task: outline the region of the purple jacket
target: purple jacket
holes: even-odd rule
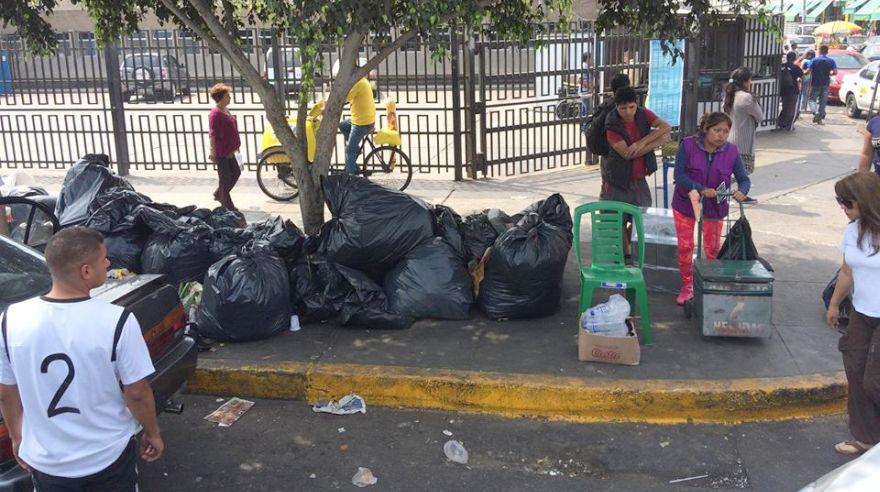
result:
[[[728,143],[720,147],[711,155],[705,148],[703,142],[703,134],[686,137],[682,142],[676,157],[675,174],[675,185],[672,209],[689,217],[695,217],[688,193],[694,189],[701,191],[706,188],[717,188],[723,181],[730,190],[732,174],[736,174],[739,190],[747,194],[750,188],[750,181],[741,161],[737,147],[733,144]],[[726,201],[720,204],[714,199],[702,199],[704,218],[711,220],[719,220],[727,217],[729,207]]]

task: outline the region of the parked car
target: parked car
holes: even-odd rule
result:
[[[867,59],[870,61],[880,60],[880,44],[867,44],[864,48],[861,53]]]
[[[867,59],[860,53],[847,50],[833,49],[829,51],[829,57],[834,60],[837,65],[838,70],[836,76],[832,76],[829,88],[829,102],[839,102],[845,100],[840,97],[841,95],[840,91],[843,80],[847,75],[858,73],[863,67],[869,63]]]
[[[302,83],[302,73],[301,58],[299,54],[299,49],[294,47],[283,47],[279,50],[281,70],[280,78],[281,78],[285,93],[293,93],[299,91]],[[264,79],[268,80],[270,84],[274,86],[276,82],[276,72],[274,51],[271,46],[265,53],[266,68],[263,73]]]
[[[864,35],[858,34],[852,34],[854,35],[847,36],[844,41],[847,47],[847,49],[861,52],[867,44],[868,37]]]
[[[140,323],[156,371],[148,378],[154,393],[157,411],[182,412],[183,406],[176,397],[196,369],[197,349],[194,339],[185,334],[186,316],[176,288],[166,283],[162,275],[135,275],[116,280],[108,280],[105,285],[91,292],[92,297],[100,298],[129,309]],[[40,252],[0,234],[0,311],[13,303],[46,293],[52,284],[45,261]],[[33,490],[30,474],[19,467],[13,456],[11,439],[5,426],[0,419],[0,490],[7,491]],[[11,203],[8,198],[0,198],[0,210]],[[27,199],[17,199],[16,206],[27,204]],[[33,205],[40,214],[45,214],[44,207]],[[57,231],[57,220],[53,216],[55,227]],[[25,224],[29,230],[33,224]]]
[[[120,75],[123,91],[123,99],[127,101],[133,96],[157,98],[161,96],[168,100],[173,100],[177,94],[190,95],[190,89],[189,85],[190,77],[185,66],[172,55],[154,52],[150,53],[126,54],[120,67]]]
[[[797,35],[812,35],[815,30],[820,24],[814,23],[808,23],[806,24],[801,24],[795,27],[794,34]]]
[[[878,71],[880,71],[880,61],[875,61],[868,64],[856,73],[847,75],[843,78],[843,82],[840,89],[840,95],[845,102],[847,115],[852,118],[857,118],[861,116],[862,111],[870,109],[871,105],[871,98],[874,97],[875,88],[877,81]],[[880,101],[875,100],[875,108]]]
[[[793,36],[788,36],[785,38],[783,51],[787,53],[790,49],[792,43],[796,44],[795,51],[799,57],[804,54],[810,49],[814,49],[816,41],[815,37],[807,35],[797,35]]]

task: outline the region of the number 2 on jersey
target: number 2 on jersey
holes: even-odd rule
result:
[[[41,373],[46,374],[51,363],[55,361],[64,361],[67,365],[68,371],[67,375],[54,395],[47,410],[47,414],[49,418],[65,413],[74,413],[79,414],[80,410],[73,407],[59,407],[57,406],[63,395],[73,380],[75,373],[74,366],[69,356],[63,353],[56,353],[48,356],[41,362]]]

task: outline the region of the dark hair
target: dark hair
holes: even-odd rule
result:
[[[806,58],[809,59],[815,58],[816,54],[815,50],[811,49],[807,51],[805,55]]]
[[[858,237],[858,246],[860,250],[866,236],[870,237],[871,256],[876,254],[880,248],[880,176],[870,171],[861,171],[851,174],[836,182],[834,188],[838,199],[851,201],[858,204],[860,215]]]
[[[744,84],[752,79],[752,74],[749,68],[743,66],[738,68],[731,73],[725,92],[725,96],[723,104],[723,111],[729,115],[733,107],[734,99],[736,92],[741,91],[745,91]]]
[[[797,48],[797,46],[798,46],[796,42],[791,42],[790,44],[790,48],[793,50]]]
[[[790,51],[786,54],[786,58],[787,62],[792,62],[796,60],[797,56],[797,55],[794,51]]]
[[[104,240],[103,236],[94,229],[78,226],[74,226],[60,231],[51,237],[46,247],[44,256],[51,274],[53,278],[67,279],[83,265],[94,261],[99,253]]]
[[[216,102],[220,102],[226,94],[230,92],[232,89],[231,87],[223,83],[216,83],[210,90],[210,97]]]
[[[827,55],[829,51],[829,49],[828,45],[822,44],[824,45],[820,45],[819,49],[819,53],[823,55]]]
[[[634,103],[638,103],[638,97],[635,91],[632,87],[628,86],[624,86],[616,90],[614,94],[614,104],[617,106],[625,104]]]
[[[611,80],[611,87],[612,93],[616,93],[618,89],[629,86],[631,85],[631,81],[628,75],[624,73],[617,73]]]
[[[732,120],[728,115],[722,112],[715,112],[711,113],[705,113],[701,118],[699,122],[699,132],[706,133],[711,128],[723,123],[727,123],[728,127],[732,128]]]
[[[584,52],[582,55],[581,60],[582,63],[586,63],[590,61],[592,57],[592,54],[588,52]]]

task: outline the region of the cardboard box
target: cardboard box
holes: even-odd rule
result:
[[[638,365],[640,361],[640,345],[633,326],[633,321],[630,317],[627,322],[630,332],[628,336],[622,337],[612,337],[593,334],[581,328],[583,324],[579,323],[578,334],[578,357],[580,361],[587,361],[627,365]]]

